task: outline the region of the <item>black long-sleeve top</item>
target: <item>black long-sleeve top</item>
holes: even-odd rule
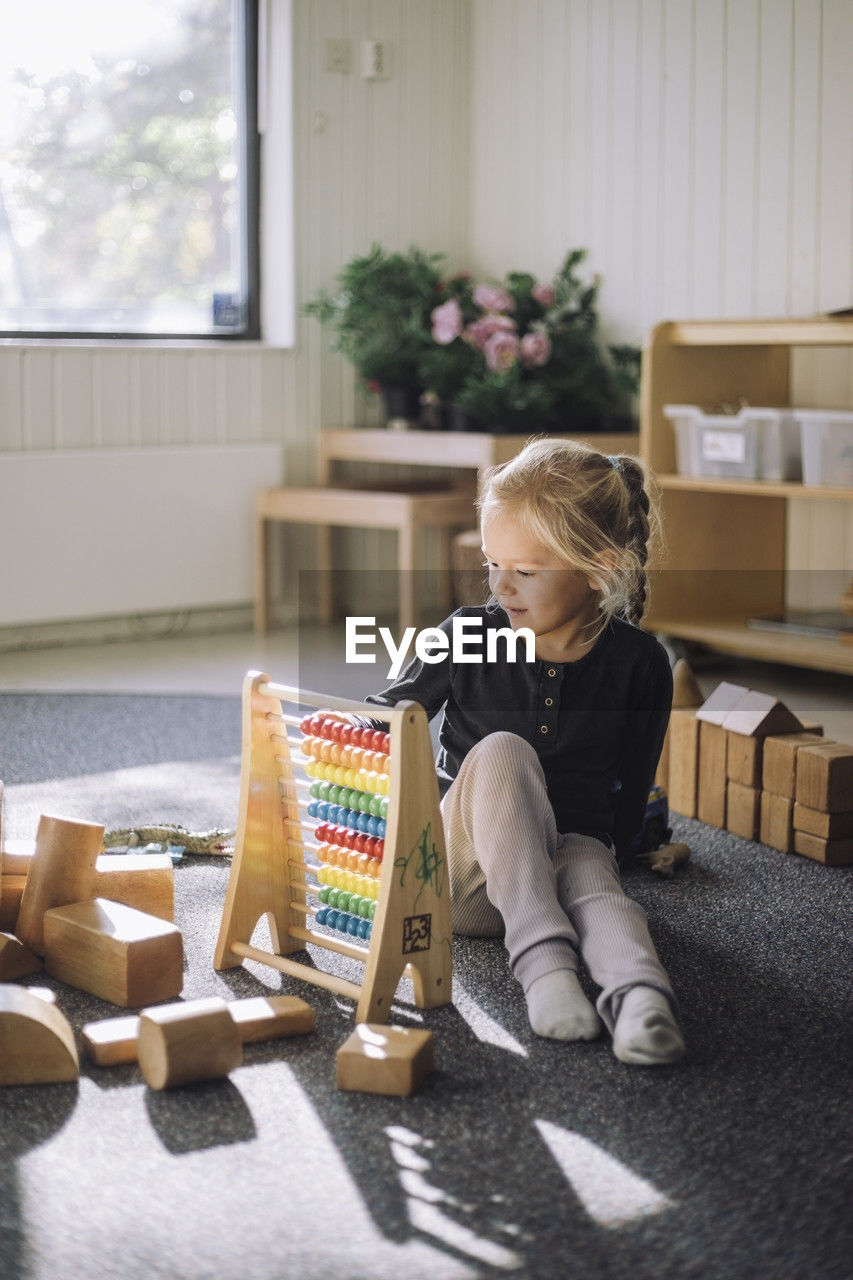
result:
[[[407,698],[422,704],[430,720],[443,708],[437,769],[440,791],[444,795],[469,750],[487,734],[501,730],[515,733],[532,745],[541,760],[559,832],[588,834],[612,839],[618,857],[624,856],[633,837],[641,830],[669,716],[672,696],[672,676],[666,652],[654,637],[619,619],[611,620],[590,651],[574,662],[525,661],[524,643],[518,642],[516,662],[507,661],[505,641],[496,641],[496,662],[455,662],[452,654],[452,631],[454,618],[481,619],[484,657],[487,630],[511,629],[507,615],[495,605],[460,608],[438,628],[448,635],[451,648],[437,664],[426,663],[415,657],[389,687],[365,700],[390,707]],[[469,623],[465,653],[477,653],[476,629]]]

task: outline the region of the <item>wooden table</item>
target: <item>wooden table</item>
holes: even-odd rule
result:
[[[417,610],[413,571],[417,564],[416,536],[422,527],[437,526],[444,539],[441,568],[449,585],[451,570],[448,530],[477,524],[473,503],[487,468],[514,458],[531,436],[365,428],[323,429],[319,441],[318,488],[281,487],[259,491],[256,498],[256,558],[255,631],[263,635],[269,627],[269,524],[276,522],[314,523],[318,531],[319,609],[321,621],[330,622],[334,616],[332,530],[336,526],[387,528],[398,532],[399,608],[401,628],[415,624]],[[423,466],[447,470],[453,487],[413,485],[409,492],[398,482],[361,484],[357,489],[341,487],[338,464],[347,462]],[[579,437],[603,453],[638,452],[639,435],[624,433]]]

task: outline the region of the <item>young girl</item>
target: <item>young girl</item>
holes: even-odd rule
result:
[[[483,629],[482,661],[454,661],[452,650],[437,664],[414,659],[390,687],[366,700],[385,706],[409,698],[423,705],[429,718],[444,710],[437,764],[449,865],[454,932],[478,936],[503,936],[513,973],[523,987],[531,1026],[538,1035],[566,1041],[595,1039],[604,1023],[612,1036],[614,1054],[625,1063],[675,1063],[685,1050],[674,1015],[672,989],[650,937],[644,911],[620,887],[617,861],[640,830],[668,719],[672,693],[670,666],[662,646],[638,627],[645,608],[650,505],[640,464],[630,456],[610,457],[561,438],[530,442],[516,458],[488,473],[479,504],[482,542],[492,596],[487,606],[460,609],[440,626],[451,637],[453,618],[479,619]],[[492,661],[485,660],[487,630],[529,628],[535,636],[535,661],[525,661],[525,645],[518,636],[516,662],[509,661],[506,637],[496,639]],[[580,958],[601,991],[593,1008],[577,979]],[[465,647],[470,654],[472,622]]]

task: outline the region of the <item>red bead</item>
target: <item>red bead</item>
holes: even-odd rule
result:
[[[363,833],[354,833],[354,843],[353,847],[360,853],[366,852],[367,843],[370,838]]]

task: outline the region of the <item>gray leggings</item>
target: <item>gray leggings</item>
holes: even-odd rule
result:
[[[654,949],[644,910],[623,891],[614,854],[607,845],[588,835],[558,834],[542,768],[534,749],[516,734],[501,732],[488,735],[469,752],[441,804],[448,855],[454,932],[469,936],[504,936],[512,972],[526,991],[535,979],[556,969],[577,970],[579,954],[601,991],[595,1004],[606,1026],[612,1031],[624,992],[638,983],[657,988],[674,1001],[671,985]]]

